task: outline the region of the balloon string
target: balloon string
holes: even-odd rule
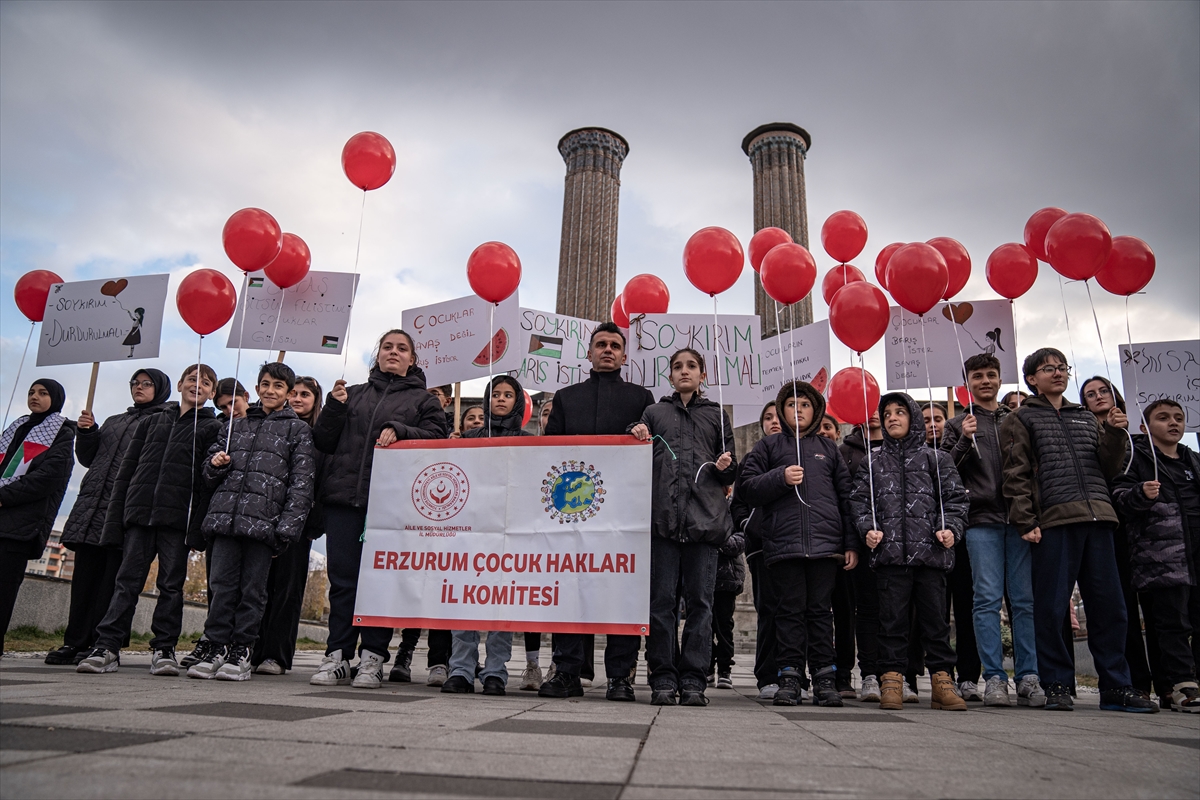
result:
[[[1073,371],[1076,367],[1077,363],[1073,347],[1073,340],[1070,327],[1066,301],[1065,300],[1065,291],[1062,276],[1058,274],[1058,279],[1064,314],[1064,320],[1066,327],[1072,363],[1070,363]],[[1077,374],[1075,377],[1077,388],[1079,387]],[[1068,382],[1071,376],[1068,374]]]
[[[192,509],[195,492],[196,444],[198,432],[199,405],[193,408],[193,432],[191,458],[191,482],[189,486],[189,495],[187,516],[185,520],[185,534],[190,530]],[[195,380],[197,389],[199,389],[201,379],[200,366],[202,362],[202,347],[204,335],[199,335],[197,358],[195,368]],[[231,401],[230,414],[231,420],[236,398],[236,393]],[[225,448],[227,455],[231,444],[227,440]],[[235,378],[234,392],[236,392],[236,376]]]
[[[356,245],[356,250],[353,271],[354,279],[352,300],[349,306],[345,340],[343,344],[343,368],[341,378],[344,380],[347,367],[351,326],[354,303],[357,296],[358,272],[361,247],[361,241],[365,211],[365,203],[367,192],[364,188],[362,203],[360,209],[360,220]]]
[[[798,390],[795,366],[795,360],[791,356],[794,351],[793,329],[789,326],[789,362],[791,362],[793,406],[792,419],[796,448],[797,465],[802,467],[800,445],[799,417],[798,412]],[[811,507],[801,495],[798,484],[793,487],[797,497],[803,506]],[[783,409],[777,409],[777,413],[784,419],[784,424],[788,424],[783,414]]]
[[[869,434],[869,420],[872,413],[868,406],[868,396],[865,378],[866,377],[865,364],[862,353],[858,352],[864,403],[864,412],[868,419],[863,425],[863,431],[865,447],[867,453],[872,522],[872,530],[878,530],[873,481],[873,470],[871,454],[871,444]]]
[[[941,519],[941,531],[946,529],[944,510],[941,487],[940,469],[938,465],[936,456],[937,444],[937,434],[933,406],[933,399],[927,347],[924,325],[924,316],[920,315],[921,325],[923,360],[927,375],[927,386],[930,398],[929,404],[931,427],[933,432],[934,466],[938,481],[938,496]]]
[[[239,300],[242,304],[242,312],[234,377],[234,383],[231,389],[231,397],[229,415],[229,425],[228,438],[231,438],[236,406],[237,388],[240,372],[240,360],[242,352],[242,339],[244,335],[244,326],[248,308],[248,297],[249,273],[244,276],[242,296]]]
[[[285,349],[283,348],[278,348],[276,341],[280,318],[281,318],[283,311],[284,301],[286,293],[286,287],[283,287],[280,295],[279,306],[276,312],[276,321],[271,340],[271,345],[277,349]]]
[[[905,394],[909,393],[908,370],[909,347],[905,335],[905,326],[904,309],[900,308],[899,314],[900,318],[900,323],[902,347],[902,362],[901,366],[903,374]]]
[[[486,416],[488,423],[487,427],[488,429],[487,435],[490,440],[492,433],[492,406],[491,402],[492,382],[493,348],[492,343],[494,335],[493,331],[494,325],[494,311],[496,304],[489,303],[489,336],[487,345],[488,351],[488,367],[489,371],[487,389],[485,390],[488,395],[484,400],[487,411]]]
[[[19,364],[13,387],[4,417],[3,427],[0,430],[7,429],[8,421],[12,406],[19,383],[24,361],[25,360],[36,322],[31,321],[31,325],[27,339]]]
[[[1021,354],[1017,342],[1017,329],[1015,307],[1015,299],[1010,299],[1010,308],[1013,320],[1013,337],[1014,341],[1013,345],[1017,358]],[[1021,406],[1022,385],[1020,377],[1018,377],[1016,397],[1018,408]]]
[[[1131,370],[1133,374],[1135,391],[1133,400],[1139,419],[1143,418],[1139,400],[1140,396],[1140,391],[1137,378],[1139,369],[1139,365],[1133,350],[1129,310],[1129,296],[1125,295],[1125,310],[1128,346],[1127,356],[1132,362]],[[1159,481],[1158,466],[1153,440],[1149,433],[1148,421],[1143,421],[1147,423],[1147,438],[1152,461],[1155,481]],[[1133,458],[1131,453],[1130,462],[1125,471],[1126,475],[1132,464]]]
[[[1100,328],[1090,289],[1090,281],[1084,280],[1085,285],[1093,317],[1100,346],[1104,360],[1108,382],[1115,408],[1116,406],[1116,391],[1112,379],[1111,371]],[[1125,429],[1130,448],[1130,459],[1123,472],[1127,473],[1132,464],[1134,452],[1134,443],[1128,420]]]
[[[964,384],[966,384],[965,357],[964,359],[960,340],[957,329],[959,324],[953,318],[953,310],[951,307],[952,327],[960,359],[964,366]],[[968,413],[973,415],[973,396],[967,384],[968,408]],[[978,455],[982,457],[977,444],[976,436],[972,433],[972,443]]]
[[[724,424],[723,385],[721,379],[721,371],[723,364],[720,339],[720,330],[717,312],[717,299],[715,294],[712,295],[713,302],[714,324],[714,350],[717,358],[716,371],[716,377],[719,403],[718,426],[720,431],[721,449],[720,454],[726,453],[726,443],[724,437]]]

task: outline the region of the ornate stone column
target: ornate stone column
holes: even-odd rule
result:
[[[567,166],[565,185],[556,308],[556,313],[603,321],[609,320],[611,303],[616,294],[616,257],[620,171],[630,146],[622,136],[605,128],[592,127],[573,130],[562,137],[557,146]]]

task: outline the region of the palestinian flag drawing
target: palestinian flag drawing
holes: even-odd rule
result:
[[[47,450],[53,443],[65,419],[61,414],[53,413],[48,416],[26,434],[24,441],[17,445],[16,450],[0,477],[0,486],[14,482],[26,473],[32,460]],[[0,461],[3,461],[16,430],[29,417],[25,416],[13,423],[0,439],[0,446],[4,452],[0,453]]]
[[[322,337],[321,347],[325,348],[336,349],[339,345],[339,337],[326,335]]]
[[[545,336],[531,335],[529,349],[529,354],[554,359],[561,359],[562,355],[562,351],[563,339]]]
[[[262,288],[264,285],[264,278],[260,277],[249,277],[249,288]]]

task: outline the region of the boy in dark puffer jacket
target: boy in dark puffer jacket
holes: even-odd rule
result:
[[[761,440],[747,457],[739,483],[747,503],[763,511],[762,531],[764,559],[780,597],[775,615],[779,685],[773,701],[775,705],[797,705],[806,681],[805,662],[812,673],[816,703],[823,706],[843,706],[836,686],[832,596],[837,568],[852,569],[857,565],[857,539],[849,523],[851,482],[848,470],[834,442],[818,433],[826,404],[821,394],[810,384],[796,380],[782,386],[775,402],[784,423],[782,432]]]
[[[871,552],[870,565],[876,574],[880,609],[878,669],[881,673],[881,709],[902,710],[904,673],[907,669],[911,610],[915,605],[917,626],[921,634],[933,688],[931,702],[933,709],[966,710],[966,704],[956,692],[951,674],[957,658],[949,643],[949,624],[945,617],[946,573],[954,567],[954,544],[963,537],[969,503],[959,476],[948,454],[925,447],[925,428],[920,407],[905,393],[890,393],[881,398],[879,408],[885,434],[882,447],[869,468],[859,471],[851,499],[856,525]]]
[[[1200,711],[1200,690],[1195,669],[1200,660],[1200,590],[1196,587],[1200,574],[1200,457],[1180,442],[1185,429],[1185,413],[1175,400],[1163,399],[1148,404],[1143,416],[1149,441],[1139,442],[1129,472],[1114,480],[1113,498],[1125,517],[1129,540],[1129,557],[1133,588],[1149,595],[1153,621],[1158,633],[1161,656],[1158,667],[1163,674],[1153,676],[1155,684],[1172,687],[1162,707],[1177,704],[1186,711]]]
[[[231,437],[224,428],[203,469],[205,482],[215,490],[201,530],[211,543],[210,604],[204,635],[214,645],[204,657],[187,670],[191,678],[243,681],[251,678],[251,653],[267,602],[267,579],[272,559],[301,536],[313,501],[315,472],[314,449],[310,427],[287,405],[287,396],[295,384],[295,373],[283,363],[269,362],[260,368],[256,389],[260,403],[249,407],[245,419],[234,422]]]
[[[735,526],[734,532],[718,551],[718,561],[712,611],[713,647],[708,679],[709,685],[721,689],[733,689],[731,674],[735,653],[734,634],[734,616],[737,598],[744,588],[745,565],[743,555],[745,548],[745,535]]]

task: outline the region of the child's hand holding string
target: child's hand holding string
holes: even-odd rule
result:
[[[732,462],[732,456],[728,451],[721,454],[721,455],[715,462],[717,470],[720,471],[727,469]]]
[[[884,532],[876,530],[870,530],[866,536],[866,543],[870,549],[875,549],[882,541]]]
[[[214,455],[211,460],[211,465],[216,468],[222,467],[230,463],[230,457],[224,450]]]
[[[936,532],[935,536],[940,543],[946,548],[954,547],[954,534],[952,531],[943,529]]]

